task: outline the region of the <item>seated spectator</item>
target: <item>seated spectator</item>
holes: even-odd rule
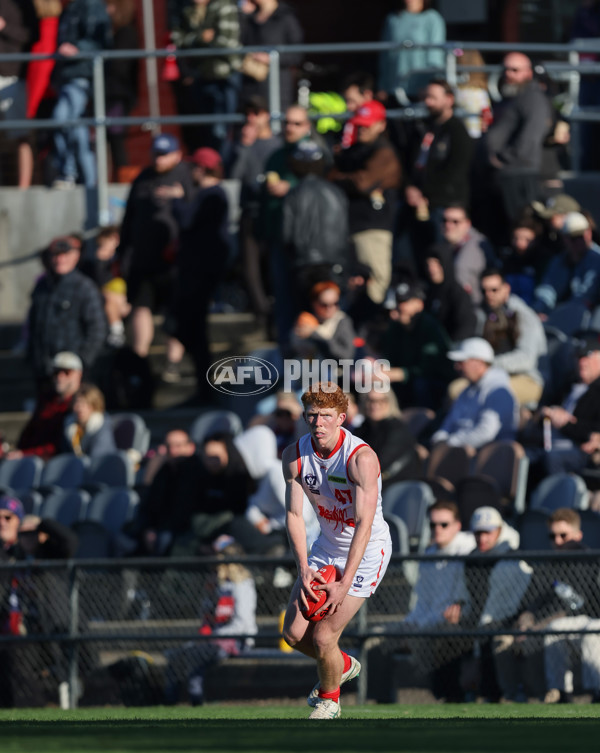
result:
[[[105,402],[103,394],[96,386],[89,384],[82,384],[75,395],[72,410],[72,415],[65,420],[64,435],[64,443],[66,448],[77,456],[93,458],[108,454],[117,452],[117,448],[114,440],[112,424],[105,412]]]
[[[469,383],[453,404],[439,429],[432,437],[432,443],[445,442],[453,446],[470,446],[476,449],[496,440],[514,439],[518,424],[518,405],[510,386],[508,374],[504,370],[494,367],[494,352],[490,344],[482,338],[469,338],[461,343],[458,349],[448,353],[448,358],[456,363],[458,369]]]
[[[131,307],[127,300],[127,286],[124,279],[120,275],[120,265],[116,253],[120,240],[120,230],[118,226],[112,225],[101,228],[96,238],[96,244],[95,255],[93,259],[83,260],[80,265],[80,270],[96,282],[104,297],[104,308],[109,327],[107,342],[114,347],[119,347],[125,344],[125,335],[124,320],[131,311]]]
[[[53,372],[52,377],[53,390],[40,394],[32,415],[23,430],[17,443],[17,449],[8,453],[8,458],[18,458],[24,455],[37,455],[45,461],[58,453],[63,441],[65,420],[72,408],[75,396],[81,385],[83,365],[79,356],[70,352],[60,352],[55,355],[52,361]]]
[[[600,435],[600,338],[597,332],[581,332],[576,341],[578,380],[571,385],[568,393],[560,405],[543,406],[523,428],[521,438],[531,462],[530,475],[533,484],[546,475],[562,472],[580,472],[589,462],[590,456],[599,446],[597,439]],[[549,434],[544,441],[543,428],[544,422],[548,427]]]
[[[596,560],[552,561],[554,573],[551,581],[546,579],[546,596],[553,608],[552,618],[547,624],[547,629],[558,633],[544,635],[544,661],[546,684],[548,689],[544,699],[545,703],[572,702],[573,687],[572,680],[576,656],[581,658],[582,676],[581,680],[584,691],[592,693],[593,702],[600,702],[600,635],[589,632],[600,629],[600,601],[598,597],[598,565]],[[583,535],[579,513],[571,509],[558,509],[549,518],[550,535],[555,549],[559,551],[581,551],[587,548],[581,542]],[[583,633],[559,632],[571,631],[587,631]]]
[[[332,359],[337,361],[353,358],[355,351],[354,339],[355,335],[353,325],[349,316],[340,309],[340,288],[336,283],[329,281],[316,283],[309,292],[309,296],[312,312],[303,312],[296,321],[291,340],[291,353],[300,358]]]
[[[348,429],[353,433],[364,423],[365,417],[362,412],[354,392],[348,392],[348,407],[346,411],[346,418],[343,424],[344,427]]]
[[[502,369],[509,374],[511,388],[520,405],[538,404],[543,388],[543,380],[538,368],[539,359],[547,353],[546,336],[542,325],[535,313],[521,298],[512,294],[510,285],[498,269],[488,268],[481,275],[481,288],[484,298],[482,309],[485,319],[482,336],[492,345],[494,352],[494,366]]]
[[[380,464],[382,488],[398,481],[419,478],[421,474],[421,461],[418,453],[416,440],[403,420],[395,395],[392,390],[384,393],[372,390],[362,397],[361,404],[365,419],[361,426],[356,429],[354,433],[363,440],[376,452]]]
[[[479,304],[481,300],[481,295],[479,283],[481,273],[493,256],[492,248],[485,236],[473,227],[468,210],[461,204],[450,204],[445,207],[442,217],[444,241],[443,246],[450,249],[454,263],[456,280],[460,283],[470,296],[474,304]]]
[[[584,620],[589,620],[589,609],[593,610],[593,617],[598,614],[598,601],[594,577],[590,570],[591,562],[552,558],[547,560],[534,560],[530,563],[533,569],[532,577],[519,609],[519,615],[511,628],[523,631],[522,635],[505,635],[497,637],[496,664],[499,682],[505,699],[524,700],[531,695],[549,702],[568,701],[572,693],[565,691],[565,671],[568,665],[568,658],[562,655],[572,640],[578,643],[580,653],[582,636],[543,636],[538,634],[565,618],[584,627]],[[546,521],[554,551],[565,551],[586,549],[581,543],[582,535],[580,514],[569,508],[561,508],[554,511]],[[569,586],[582,597],[585,591],[585,604],[574,610],[561,599],[559,584]],[[591,666],[584,665],[584,686],[588,689],[598,688],[598,661],[596,657]],[[546,662],[547,687],[544,679],[544,657]]]
[[[70,559],[76,555],[78,544],[78,536],[72,529],[52,519],[47,518],[43,519],[35,515],[25,515],[19,527],[18,540],[27,558],[43,560],[52,559]]]
[[[550,197],[545,203],[538,201],[532,202],[531,207],[534,213],[534,217],[543,221],[543,228],[541,240],[543,248],[546,249],[549,257],[553,256],[565,250],[564,238],[562,232],[567,215],[573,212],[582,212],[582,207],[575,199],[567,194],[558,194]]]
[[[463,563],[449,560],[421,561],[413,593],[415,603],[402,624],[407,628],[427,631],[446,628],[451,622],[452,607],[461,599],[457,590],[462,578]],[[463,694],[459,684],[459,673],[460,643],[453,638],[441,637],[415,640],[410,642],[413,663],[419,672],[431,672],[431,687],[436,698],[443,698],[448,702],[463,701]],[[431,542],[425,551],[426,555],[448,556],[467,555],[475,548],[475,539],[472,533],[462,531],[459,510],[453,501],[438,500],[428,510],[431,534]]]
[[[563,232],[566,250],[551,259],[540,284],[534,291],[534,300],[532,307],[542,318],[546,318],[549,312],[553,311],[559,303],[567,301],[578,301],[584,306],[589,307],[595,304],[600,295],[600,247],[592,241],[593,230],[588,218],[579,212],[571,212],[566,215]]]
[[[11,559],[18,559],[22,558],[22,551],[19,544],[18,537],[19,528],[25,514],[21,501],[16,498],[4,495],[0,497],[0,561],[5,561]],[[3,612],[8,607],[8,603],[1,605],[0,618],[0,625],[4,625],[6,616]]]
[[[391,368],[388,375],[399,403],[403,407],[427,407],[435,410],[440,407],[453,371],[446,357],[449,344],[448,336],[436,319],[424,309],[425,294],[421,285],[414,281],[399,284],[395,290],[396,307],[390,314],[390,322],[383,336],[380,349],[380,357],[389,360]]]
[[[452,342],[459,342],[476,334],[477,322],[476,314],[471,298],[462,286],[455,280],[455,270],[451,250],[447,247],[439,245],[430,248],[425,254],[425,277],[428,283],[425,304],[426,310],[435,316],[448,334]]]
[[[489,556],[490,562],[483,562],[479,559],[468,560],[465,564],[457,601],[446,609],[446,620],[466,630],[489,628],[495,630],[510,623],[516,614],[522,598],[530,582],[532,570],[525,562],[514,560],[503,560],[502,555],[519,547],[519,533],[505,522],[497,509],[485,505],[475,510],[471,518],[470,527],[476,539],[476,549],[471,553]],[[480,695],[491,701],[498,701],[502,694],[497,682],[493,639],[475,638],[471,651],[463,658],[460,681],[467,699]]]
[[[514,295],[519,296],[529,307],[532,303],[534,298],[534,290],[539,283],[551,255],[546,249],[542,241],[542,227],[540,221],[525,214],[513,224],[510,246],[503,248],[501,252],[501,265],[505,280],[509,284]]]

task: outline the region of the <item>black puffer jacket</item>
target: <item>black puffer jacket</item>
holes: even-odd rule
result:
[[[111,48],[112,42],[111,25],[104,0],[72,0],[65,7],[60,17],[57,41],[57,49],[63,43],[69,43],[75,45],[80,52],[89,52]],[[93,63],[91,59],[64,58],[57,61],[52,77],[53,85],[60,86],[76,78],[93,79]]]

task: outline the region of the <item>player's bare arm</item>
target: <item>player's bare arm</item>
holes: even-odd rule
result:
[[[378,499],[378,485],[379,463],[375,453],[370,447],[364,447],[359,449],[351,459],[348,465],[348,472],[350,477],[355,483],[354,518],[355,527],[352,542],[349,549],[346,565],[342,579],[324,587],[328,592],[328,600],[331,604],[331,609],[328,616],[334,613],[339,608],[352,585],[355,574],[364,556],[370,537]]]

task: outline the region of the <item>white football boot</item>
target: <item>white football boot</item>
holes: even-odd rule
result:
[[[355,678],[360,674],[361,668],[361,664],[352,656],[350,656],[351,665],[349,669],[341,675],[340,687],[345,683]],[[307,704],[311,707],[315,707],[319,699],[318,695],[320,687],[320,682],[318,682],[313,688],[307,698]]]
[[[312,712],[309,717],[309,719],[334,719],[340,717],[341,713],[340,704],[331,699],[324,699],[318,698],[317,702]]]

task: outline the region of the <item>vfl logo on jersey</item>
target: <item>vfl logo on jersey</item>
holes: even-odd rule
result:
[[[353,588],[358,591],[361,587],[364,580],[364,576],[356,576],[355,579],[356,583],[353,583]]]
[[[320,495],[320,492],[318,488],[316,488],[317,480],[317,476],[313,474],[305,474],[304,480],[310,492],[317,495]]]
[[[347,479],[344,477],[336,476],[332,475],[328,475],[327,480],[334,483],[343,484],[347,484]]]
[[[319,516],[325,520],[335,523],[335,527],[334,530],[337,530],[340,525],[342,529],[346,526],[354,528],[355,524],[354,519],[348,516],[348,510],[335,507],[331,510],[319,505],[318,509],[319,511]]]

